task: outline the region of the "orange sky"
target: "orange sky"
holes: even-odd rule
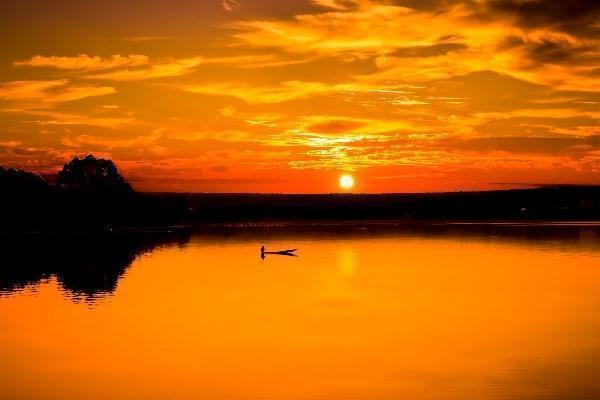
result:
[[[337,192],[339,175],[350,173],[356,177],[356,192],[440,191],[502,188],[530,183],[600,183],[600,4],[586,0],[175,0],[166,1],[118,0],[21,0],[0,3],[0,164],[52,174],[71,158],[91,153],[113,159],[137,190],[159,191],[278,192]]]

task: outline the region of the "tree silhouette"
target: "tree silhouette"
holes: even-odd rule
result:
[[[13,193],[31,193],[44,192],[49,190],[49,185],[40,175],[16,169],[6,168],[0,166],[0,187],[4,193],[8,194]]]
[[[133,192],[131,185],[121,176],[112,160],[98,159],[91,154],[82,159],[76,158],[64,166],[57,176],[57,185],[59,189],[69,192],[110,193],[129,193]]]

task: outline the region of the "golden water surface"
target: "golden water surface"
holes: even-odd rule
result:
[[[585,229],[573,240],[500,238],[489,234],[457,235],[335,235],[288,234],[278,241],[273,234],[195,235],[186,243],[166,244],[136,255],[109,291],[66,288],[59,274],[48,274],[37,281],[5,289],[0,298],[0,399],[370,399],[457,399],[600,399],[600,243],[596,232]],[[258,249],[264,242],[273,248],[299,247],[299,257],[259,256]]]

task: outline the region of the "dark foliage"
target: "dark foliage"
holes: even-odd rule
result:
[[[59,189],[64,191],[71,192],[98,193],[129,193],[133,192],[131,185],[125,181],[118,171],[115,165],[111,160],[97,159],[91,154],[82,159],[75,158],[63,167],[62,171],[58,172],[57,183]]]
[[[17,169],[5,168],[0,166],[0,192],[5,194],[8,193],[22,192],[29,193],[44,192],[49,190],[50,188],[47,182],[39,175]]]
[[[129,183],[121,176],[113,162],[89,155],[82,159],[76,158],[64,166],[63,170],[58,174],[56,187],[51,187],[39,176],[21,171],[0,169],[0,231],[102,231],[117,226],[150,226],[182,223],[187,211],[185,201],[175,196],[163,197],[135,193]]]

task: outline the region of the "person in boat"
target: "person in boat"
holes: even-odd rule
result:
[[[298,250],[296,249],[285,250],[279,251],[267,251],[264,245],[262,246],[261,247],[261,256],[263,256],[267,254],[278,255],[286,255],[290,256],[295,255],[294,253]]]

